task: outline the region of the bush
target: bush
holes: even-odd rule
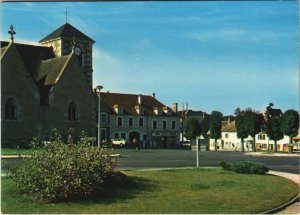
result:
[[[107,178],[114,173],[115,164],[114,160],[110,157],[110,153],[107,149],[93,147],[82,138],[77,144],[64,144],[61,140],[60,136],[56,135],[52,141],[45,143],[45,150],[41,151],[34,151],[31,158],[24,159],[19,166],[12,170],[10,176],[16,183],[20,190],[35,197],[42,199],[48,202],[54,202],[73,199],[86,197],[91,195],[97,191],[101,190],[104,183],[104,179]]]
[[[228,163],[224,161],[220,161],[219,164],[223,169],[227,170],[231,170],[231,164]]]
[[[243,162],[230,164],[223,161],[222,161],[218,163],[223,169],[236,172],[238,173],[251,174],[260,174],[262,175],[269,171],[269,168],[264,165],[259,163],[249,162]]]

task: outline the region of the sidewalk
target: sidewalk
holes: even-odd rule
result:
[[[300,208],[299,197],[298,195],[298,200],[294,203],[288,206],[282,210],[278,211],[280,212],[274,212],[277,214],[300,214]],[[281,172],[273,171],[269,171],[268,174],[274,175],[278,176],[283,177],[292,181],[299,185],[300,185],[300,175],[298,174],[294,174]]]
[[[12,159],[25,158],[29,158],[32,156],[28,155],[1,155],[1,159]],[[122,155],[120,154],[111,154],[110,157],[119,157]]]
[[[253,156],[267,156],[282,157],[300,157],[300,154],[298,153],[294,153],[290,154],[286,153],[272,153],[268,154],[265,152],[246,152],[243,154]]]

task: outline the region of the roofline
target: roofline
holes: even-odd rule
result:
[[[43,40],[43,39],[38,42],[42,44],[58,40],[67,39],[73,40],[73,36],[72,38],[70,37],[58,37],[53,39],[47,40]],[[82,42],[86,42],[86,40],[78,39],[76,39],[76,43],[78,41]],[[95,43],[95,41],[91,39],[92,40],[90,40],[93,45]]]
[[[138,95],[145,96],[149,96],[155,98],[153,99],[157,99],[151,95],[139,94],[135,94],[125,93],[111,92],[99,92],[102,94],[116,94],[127,95],[140,96]]]
[[[2,59],[5,55],[8,49],[12,46],[13,42],[10,41],[8,45],[6,47],[2,47],[6,49],[4,51],[1,55],[0,57],[1,61]]]

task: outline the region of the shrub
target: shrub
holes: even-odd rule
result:
[[[86,197],[91,195],[97,191],[101,190],[104,183],[104,179],[112,175],[115,167],[115,161],[110,157],[110,153],[107,149],[93,147],[82,138],[77,144],[70,144],[64,144],[61,140],[61,136],[56,133],[53,137],[52,141],[45,143],[45,150],[41,151],[34,151],[31,158],[24,159],[19,166],[12,170],[10,176],[16,183],[20,190],[35,197],[42,199],[48,202],[54,202]]]
[[[231,164],[228,163],[224,161],[220,161],[219,164],[223,169],[227,170],[231,170]]]
[[[251,174],[260,174],[262,175],[269,171],[269,168],[264,165],[259,163],[249,162],[243,162],[230,164],[223,161],[222,161],[218,163],[223,169],[236,172],[238,173]]]

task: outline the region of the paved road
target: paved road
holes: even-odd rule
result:
[[[189,150],[163,149],[142,149],[137,152],[133,149],[113,149],[113,154],[120,154],[121,157],[116,158],[118,163],[118,169],[134,169],[157,168],[189,167],[196,167],[196,152]],[[299,174],[299,157],[252,156],[241,152],[216,151],[199,151],[199,163],[200,167],[218,167],[218,161],[234,162],[249,161],[262,163],[266,165],[272,170],[293,173]],[[2,173],[5,173],[7,169],[17,165],[20,159],[2,159],[1,164]]]
[[[114,149],[112,153],[117,153],[121,155],[121,157],[117,158],[118,165],[118,169],[134,169],[155,168],[178,167],[191,167],[196,166],[196,152],[189,150],[161,149],[143,149],[137,152],[133,149]],[[267,156],[257,156],[247,155],[241,152],[235,152],[221,151],[217,152],[213,151],[200,151],[199,154],[199,163],[200,167],[206,167],[208,166],[217,167],[219,161],[234,162],[249,161],[254,162],[258,162],[262,163],[266,165],[272,170],[280,171],[299,174],[299,157]]]

